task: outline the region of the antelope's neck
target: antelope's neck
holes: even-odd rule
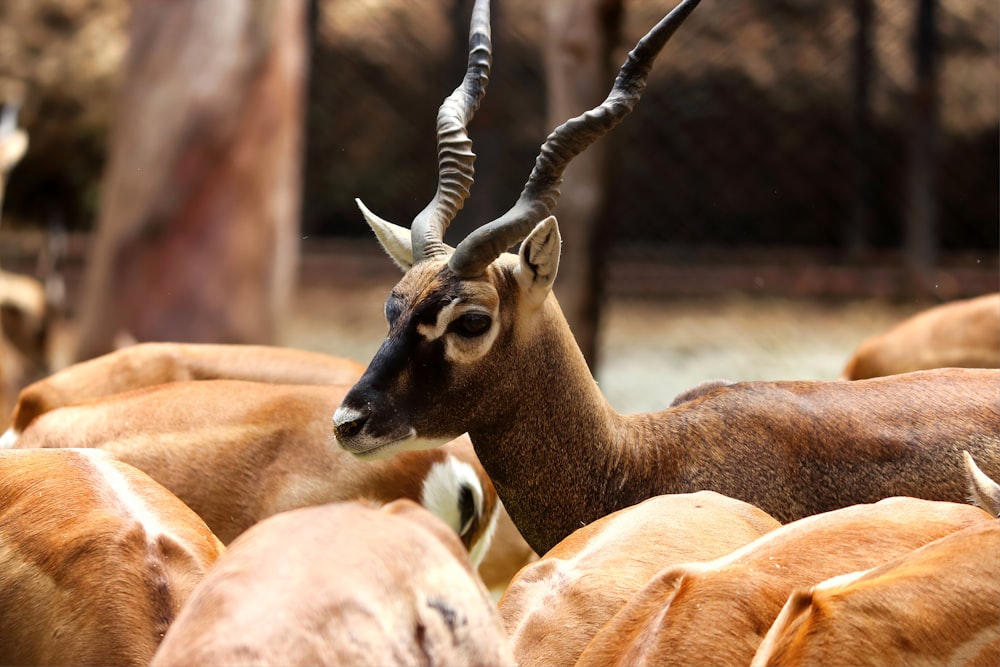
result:
[[[559,357],[559,351],[550,347],[544,363],[527,366],[487,417],[469,431],[477,454],[518,529],[536,552],[542,554],[576,529],[618,509],[627,507],[657,493],[655,481],[677,463],[670,438],[657,432],[663,428],[647,415],[618,415],[600,391],[577,348]]]

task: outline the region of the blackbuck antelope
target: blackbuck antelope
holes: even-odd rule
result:
[[[578,529],[535,562],[523,568],[511,582],[498,604],[519,667],[574,665],[592,638],[657,572],[670,565],[720,557],[780,526],[776,520],[754,506],[707,490],[690,494],[670,494],[651,498],[636,505],[619,510]]]
[[[436,451],[408,452],[374,464],[356,459],[331,442],[325,415],[344,397],[348,386],[279,384],[232,380],[203,380],[160,384],[46,412],[32,422],[18,440],[16,448],[98,448],[148,474],[192,508],[224,543],[228,543],[254,524],[274,514],[299,507],[363,498],[385,502],[404,497],[420,502],[450,525],[469,549],[477,566],[487,552],[500,508],[495,491],[465,435]]]
[[[950,534],[874,569],[836,576],[814,586],[793,592],[761,643],[751,664],[756,667],[770,666],[859,665],[887,667],[902,665],[992,667],[1000,664],[1000,520],[993,520]]]
[[[12,447],[26,427],[38,416],[59,407],[82,403],[124,392],[169,382],[220,379],[238,380],[284,384],[351,384],[363,374],[364,366],[351,359],[309,351],[275,346],[232,344],[205,344],[170,342],[146,342],[130,345],[104,355],[70,365],[21,389],[11,412],[7,430],[0,439],[0,449]]]
[[[931,542],[972,526],[990,524],[996,520],[973,505],[908,498],[889,498],[873,504],[860,504],[804,518],[784,525],[717,559],[676,565],[659,571],[599,632],[581,654],[576,667],[728,665],[747,665],[792,592],[836,576],[882,565]]]
[[[949,367],[1000,368],[1000,294],[994,293],[973,298],[948,302],[920,312],[904,320],[887,331],[864,340],[858,347],[845,366],[841,376],[846,379],[856,380],[920,370]]]
[[[435,517],[409,500],[399,500],[378,509],[361,503],[340,503],[294,510],[267,519],[240,536],[201,583],[167,633],[151,664],[173,667],[200,665],[421,665],[429,667],[514,665],[514,660],[495,607],[475,575],[455,535]]]
[[[473,11],[469,65],[464,81],[442,105],[438,115],[439,179],[437,194],[407,229],[380,219],[361,204],[363,214],[387,252],[406,273],[385,301],[389,333],[362,376],[332,416],[340,446],[364,459],[385,457],[401,450],[434,447],[466,431],[516,525],[536,552],[544,553],[580,526],[651,496],[709,489],[752,503],[783,522],[843,506],[898,495],[965,501],[961,451],[967,448],[989,474],[1000,475],[1000,371],[950,369],[861,382],[747,382],[720,387],[656,414],[618,415],[599,390],[552,293],[560,255],[560,235],[553,212],[563,171],[573,157],[614,126],[636,103],[656,55],[698,1],[684,0],[645,36],[630,53],[604,103],[557,128],[543,143],[533,170],[517,202],[507,213],[471,233],[453,249],[443,242],[444,231],[466,199],[473,175],[473,156],[466,128],[484,92],[490,61],[489,3],[479,0]],[[504,252],[520,240],[518,255]]]
[[[145,474],[96,450],[0,451],[0,665],[148,665],[168,627],[191,592],[223,551],[223,546],[194,512]]]

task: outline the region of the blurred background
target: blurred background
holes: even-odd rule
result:
[[[32,353],[19,346],[6,366],[35,376],[134,339],[278,343],[368,359],[383,336],[382,303],[399,273],[373,240],[353,200],[357,196],[382,217],[406,226],[433,195],[436,179],[434,117],[465,71],[470,0],[5,0],[0,5],[0,102],[16,105],[29,148],[7,174],[0,232],[0,267],[41,281],[52,314]],[[998,290],[1000,238],[1000,6],[993,0],[704,0],[661,53],[636,111],[570,166],[557,212],[565,244],[556,292],[595,374],[615,406],[626,411],[660,408],[677,392],[703,379],[834,378],[860,339],[934,303]],[[502,0],[493,2],[493,64],[487,96],[469,128],[478,161],[476,185],[445,239],[452,243],[512,206],[550,129],[602,101],[628,49],[674,5],[660,0]],[[5,313],[5,331],[25,323]]]

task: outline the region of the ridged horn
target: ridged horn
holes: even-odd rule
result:
[[[443,242],[444,234],[469,195],[474,176],[472,144],[467,132],[467,127],[485,94],[491,62],[490,6],[488,0],[475,0],[470,27],[468,68],[463,81],[443,103],[439,109],[437,121],[439,179],[435,196],[416,217],[411,226],[415,262],[451,251]]]
[[[459,243],[449,260],[449,266],[458,276],[467,278],[481,275],[489,264],[510,247],[525,238],[536,224],[552,213],[556,205],[563,173],[569,162],[595,141],[614,127],[631,111],[643,92],[654,61],[671,36],[701,0],[683,0],[641,39],[629,54],[618,74],[610,93],[602,104],[562,124],[549,135],[541,147],[532,172],[515,205],[500,217],[475,230]]]

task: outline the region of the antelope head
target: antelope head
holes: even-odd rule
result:
[[[435,447],[466,432],[488,431],[497,420],[517,419],[517,406],[540,392],[543,379],[567,375],[566,365],[585,376],[583,383],[595,384],[551,291],[558,267],[561,240],[554,212],[564,169],[574,157],[619,123],[640,98],[655,57],[699,0],[684,0],[632,49],[604,103],[556,128],[542,145],[533,170],[515,205],[498,218],[478,228],[453,248],[443,241],[445,231],[468,196],[473,180],[473,160],[467,127],[484,94],[491,60],[489,0],[477,0],[472,15],[468,68],[462,84],[442,103],[437,117],[439,180],[436,194],[408,229],[381,219],[358,202],[366,220],[389,255],[405,273],[384,304],[389,333],[361,378],[334,414],[334,432],[341,447],[361,457],[387,457],[400,450]],[[521,242],[518,255],[506,250]]]

